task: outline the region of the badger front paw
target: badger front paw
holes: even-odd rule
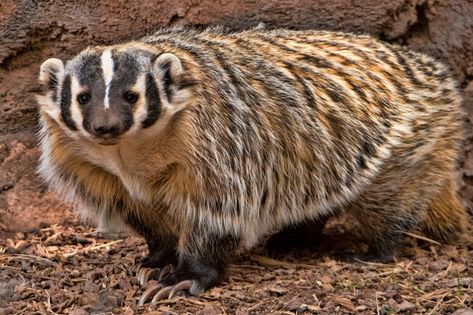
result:
[[[183,294],[198,295],[216,285],[222,278],[229,260],[240,242],[240,238],[230,234],[212,233],[207,228],[203,228],[197,225],[191,231],[185,239],[180,240],[177,253],[178,259],[176,267],[161,275],[156,283],[150,283],[138,302],[141,305],[148,302],[149,300],[153,303],[159,300]]]
[[[160,280],[166,274],[176,265],[177,261],[177,255],[175,249],[170,247],[166,248],[158,249],[149,247],[150,252],[148,256],[143,259],[138,265],[137,279],[139,283],[143,286],[151,279],[156,279]]]
[[[163,299],[170,299],[175,296],[180,295],[199,295],[217,284],[221,279],[224,272],[225,266],[221,265],[213,266],[212,262],[202,260],[190,259],[180,263],[176,270],[171,270],[164,275],[158,281],[158,282],[149,287],[142,295],[138,303],[140,306],[151,300],[151,304]]]

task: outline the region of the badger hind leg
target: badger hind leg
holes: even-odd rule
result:
[[[387,169],[365,189],[359,197],[346,208],[348,212],[354,215],[360,223],[360,232],[369,245],[369,250],[363,259],[385,262],[393,261],[405,238],[407,232],[411,232],[423,224],[428,206],[444,185],[447,174],[440,176],[435,166],[435,160],[428,164],[423,164],[423,167],[407,167],[400,162]]]
[[[405,237],[404,233],[412,229],[416,224],[420,216],[420,211],[413,207],[404,207],[399,203],[399,199],[394,198],[378,199],[374,202],[366,197],[350,205],[350,211],[357,218],[360,223],[360,232],[369,246],[368,252],[358,256],[363,260],[387,263],[394,261],[396,255]]]
[[[265,244],[265,249],[270,256],[273,256],[289,252],[295,249],[316,249],[320,244],[323,230],[328,219],[328,217],[323,217],[315,220],[305,221],[299,224],[287,226],[280,231],[270,237]]]
[[[464,206],[457,196],[457,187],[454,179],[450,179],[438,194],[434,197],[426,211],[424,220],[420,226],[421,229],[426,236],[443,243],[451,243],[458,240],[466,228],[467,216],[466,211]]]

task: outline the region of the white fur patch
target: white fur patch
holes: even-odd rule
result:
[[[135,84],[132,88],[133,91],[137,92],[140,96],[135,106],[134,121],[136,122],[140,122],[145,120],[147,115],[147,106],[145,97],[146,89],[146,77],[144,74],[139,76]],[[127,134],[132,134],[141,128],[140,124],[134,123],[131,128],[127,132]]]
[[[109,92],[110,86],[113,76],[114,69],[114,65],[112,57],[111,50],[105,50],[102,55],[101,58],[101,64],[106,87],[105,91],[104,106],[106,109],[110,107],[109,98]]]
[[[79,106],[77,99],[77,97],[84,89],[80,84],[76,77],[75,76],[71,76],[71,108],[70,106],[71,113],[71,117],[79,131],[84,134],[86,133],[83,129],[82,125],[83,119],[82,112]]]

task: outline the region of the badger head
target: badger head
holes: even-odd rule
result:
[[[39,79],[47,91],[46,95],[37,96],[41,113],[50,116],[73,138],[84,138],[102,145],[114,145],[126,138],[157,125],[185,107],[186,91],[192,84],[179,58],[174,54],[165,52],[157,53],[149,47],[142,47],[138,45],[100,47],[87,49],[65,64],[61,60],[54,58],[48,59],[41,65]]]

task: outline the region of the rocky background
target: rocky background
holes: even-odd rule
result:
[[[111,43],[146,34],[159,27],[180,24],[203,26],[213,24],[223,25],[233,29],[247,28],[262,22],[269,27],[284,27],[298,29],[328,29],[372,34],[384,40],[405,45],[414,50],[425,52],[441,59],[452,67],[464,90],[465,98],[464,106],[467,113],[468,135],[462,167],[462,187],[460,192],[471,209],[473,197],[473,152],[472,148],[473,100],[473,0],[308,0],[282,1],[221,0],[217,1],[197,0],[114,1],[110,0],[95,1],[89,0],[73,2],[62,1],[2,0],[0,4],[0,231],[16,231],[36,228],[42,224],[58,223],[72,216],[70,210],[59,202],[53,194],[48,192],[35,174],[35,167],[38,156],[37,144],[35,137],[37,115],[34,94],[37,89],[37,77],[41,62],[50,57],[68,59],[88,45],[100,43]]]

